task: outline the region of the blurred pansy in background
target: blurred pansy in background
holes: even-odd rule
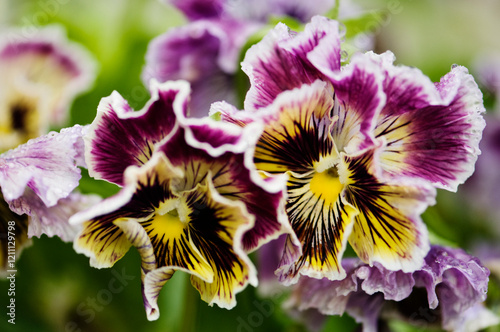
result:
[[[75,97],[89,88],[95,77],[96,70],[94,60],[82,46],[67,41],[63,28],[59,26],[50,26],[39,30],[25,38],[20,30],[10,29],[0,35],[0,90],[2,102],[0,106],[0,151],[4,151],[48,132],[49,128],[62,126],[67,121],[71,104]]]
[[[500,331],[500,263],[497,190],[498,82],[498,5],[487,0],[472,4],[466,1],[356,0],[267,1],[225,0],[114,0],[105,2],[0,0],[0,301],[6,310],[0,322],[0,331],[404,331]]]

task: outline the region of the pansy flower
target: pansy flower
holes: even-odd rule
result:
[[[289,258],[296,250],[290,242],[286,243],[278,274],[285,283],[295,283],[301,273],[316,278],[342,279],[346,275],[340,262],[348,241],[360,258],[370,264],[378,262],[388,269],[410,272],[420,268],[429,248],[427,231],[419,216],[434,200],[436,187],[453,190],[471,174],[479,151],[478,144],[484,126],[482,96],[474,81],[465,68],[456,66],[435,85],[417,69],[393,65],[394,56],[390,53],[379,55],[371,53],[355,55],[350,64],[340,68],[340,41],[337,22],[315,16],[303,33],[292,33],[281,23],[260,42],[249,50],[242,65],[252,84],[245,101],[245,111],[241,112],[226,103],[215,104],[211,112],[221,112],[223,120],[244,126],[256,119],[264,122],[264,130],[255,150],[254,161],[258,169],[269,174],[288,174],[287,210],[292,226],[302,245],[302,256],[296,260]]]
[[[84,195],[72,191],[77,187],[81,176],[79,166],[85,167],[83,156],[83,144],[82,135],[87,128],[77,125],[70,128],[63,129],[60,133],[53,132],[30,141],[0,155],[0,207],[2,212],[0,216],[0,234],[1,246],[0,262],[2,269],[6,270],[8,234],[14,234],[16,241],[16,257],[27,243],[29,238],[43,234],[60,237],[63,241],[73,241],[78,229],[68,223],[69,217],[78,211],[89,207],[97,202],[99,198],[93,195]],[[8,226],[15,226],[14,231]]]
[[[477,258],[469,255],[460,249],[432,246],[422,267],[412,273],[405,273],[401,271],[389,271],[377,263],[373,266],[369,266],[354,258],[344,259],[343,264],[347,272],[347,278],[337,281],[303,278],[294,286],[290,297],[284,305],[297,315],[306,310],[316,310],[325,315],[341,315],[345,312],[355,318],[357,322],[362,323],[364,332],[378,332],[378,327],[392,319],[400,319],[418,327],[431,328],[441,328],[448,331],[477,331],[499,323],[499,319],[493,313],[485,308],[482,303],[486,298],[488,284],[489,270],[482,265]]]
[[[31,139],[47,133],[50,127],[62,125],[67,118],[69,107],[75,96],[87,89],[94,79],[95,73],[95,65],[91,56],[80,46],[69,42],[66,38],[62,29],[54,26],[37,29],[34,33],[27,34],[20,30],[9,30],[0,35],[0,152],[13,148]]]
[[[235,295],[249,284],[256,285],[255,270],[246,254],[283,233],[292,233],[284,208],[284,179],[263,177],[254,169],[251,154],[262,127],[258,124],[244,128],[208,119],[185,119],[190,85],[185,81],[158,83],[153,81],[151,89],[154,95],[142,111],[134,112],[117,92],[101,101],[96,118],[86,139],[86,157],[90,175],[118,184],[123,187],[120,192],[88,210],[72,217],[71,222],[84,225],[75,243],[75,250],[90,257],[94,267],[110,267],[134,245],[142,256],[143,295],[148,319],[152,320],[158,317],[157,297],[163,285],[178,270],[191,273],[191,281],[206,302],[228,308],[235,306]]]

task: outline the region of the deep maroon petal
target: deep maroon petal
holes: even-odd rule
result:
[[[98,108],[98,113],[90,128],[89,133],[86,138],[86,159],[90,174],[96,178],[123,185],[123,174],[126,168],[131,165],[142,165],[150,158],[155,148],[155,144],[165,138],[172,130],[176,123],[176,117],[186,114],[189,91],[189,86],[187,82],[181,81],[159,84],[153,81],[151,87],[153,96],[143,110],[135,112],[129,107],[127,103],[116,91],[108,97],[103,98]]]

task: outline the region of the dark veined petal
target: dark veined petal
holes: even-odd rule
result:
[[[399,179],[394,183],[383,183],[378,180],[379,171],[376,164],[376,148],[372,148],[354,156],[343,155],[339,170],[340,177],[346,185],[345,190],[346,201],[353,205],[359,212],[355,219],[353,228],[349,241],[351,245],[362,260],[370,264],[377,262],[389,270],[402,270],[406,272],[412,272],[421,267],[429,248],[427,229],[420,219],[420,215],[428,205],[434,204],[435,190],[430,184],[411,181],[407,179]]]
[[[246,287],[249,283],[255,286],[257,285],[256,271],[243,249],[242,242],[243,234],[253,226],[255,220],[254,216],[250,215],[242,202],[226,199],[217,192],[208,179],[205,187],[198,186],[197,190],[186,194],[189,204],[197,204],[197,209],[193,211],[190,231],[191,241],[199,250],[212,267],[214,274],[214,282],[207,282],[194,275],[191,278],[191,282],[200,292],[202,299],[211,305],[215,303],[220,307],[230,309],[236,305],[235,295]]]
[[[131,219],[144,221],[149,220],[159,206],[165,202],[174,200],[175,196],[168,190],[171,181],[182,176],[182,172],[174,168],[166,161],[158,162],[166,157],[161,154],[157,154],[150,160],[150,166],[141,172],[137,167],[129,167],[125,174],[126,185],[120,192],[89,209],[76,214],[69,219],[71,224],[83,224],[83,228],[75,240],[74,247],[78,253],[82,253],[91,258],[90,262],[93,267],[110,267],[128,251],[131,244],[116,223]]]
[[[186,113],[190,90],[189,84],[184,81],[167,82],[160,84],[152,79],[150,88],[152,95],[151,99],[141,111],[134,112],[117,92],[113,92],[110,96],[102,99],[99,105],[97,115],[90,127],[89,134],[85,137],[86,149],[86,160],[90,175],[98,179],[103,179],[120,185],[124,184],[123,174],[126,168],[131,165],[139,166],[145,163],[151,156],[155,148],[155,144],[161,141],[170,134],[177,122],[175,117],[182,116]]]
[[[302,254],[296,261],[289,258],[296,249],[288,237],[283,256],[277,273],[281,282],[291,284],[297,282],[300,274],[320,279],[325,278],[332,280],[341,280],[346,276],[341,264],[342,255],[346,248],[348,238],[353,226],[353,221],[357,211],[352,205],[346,202],[343,191],[344,186],[340,182],[338,177],[330,176],[326,171],[321,173],[315,172],[300,176],[293,173],[289,173],[287,211],[292,227],[302,246]]]
[[[250,78],[251,87],[247,94],[245,101],[245,110],[254,110],[270,105],[281,92],[299,87],[303,84],[311,84],[317,79],[321,79],[325,77],[310,61],[310,54],[325,56],[328,60],[332,69],[340,69],[340,36],[337,22],[329,20],[323,17],[316,16],[306,26],[304,31],[293,37],[286,25],[280,23],[259,42],[249,49],[242,64],[242,69]]]
[[[162,208],[172,209],[163,214],[156,213],[146,220],[120,222],[119,225],[133,244],[141,251],[143,279],[143,293],[148,319],[153,320],[159,316],[157,301],[159,293],[164,284],[168,281],[175,271],[183,271],[191,274],[191,281],[200,292],[202,299],[211,305],[215,303],[224,308],[232,308],[236,304],[235,295],[249,284],[256,285],[256,275],[252,264],[242,249],[241,240],[244,233],[253,226],[254,219],[246,210],[243,203],[226,199],[219,195],[211,183],[209,175],[203,185],[199,184],[192,190],[180,192],[174,201],[162,203],[169,205]]]
[[[478,146],[485,123],[481,114],[485,111],[483,106],[482,95],[473,78],[464,67],[456,66],[435,85],[417,69],[393,65],[394,57],[391,52],[380,55],[366,55],[385,71],[384,90],[387,96],[387,102],[377,121],[375,136],[386,140],[386,147],[380,156],[381,168],[391,176],[402,175],[421,178],[432,183],[437,187],[453,191],[472,174],[475,162],[480,151]]]
[[[332,98],[322,81],[317,81],[311,85],[304,85],[300,88],[284,92],[277,97],[264,116],[265,127],[255,149],[254,160],[257,169],[271,173],[283,173],[287,171],[302,173],[310,171],[322,160],[331,156],[334,146],[330,133],[333,123],[330,114],[333,104]]]
[[[18,259],[22,249],[32,243],[31,242],[27,235],[28,231],[28,215],[19,215],[11,211],[1,192],[0,193],[0,277],[4,276],[7,270],[15,268],[15,259]]]

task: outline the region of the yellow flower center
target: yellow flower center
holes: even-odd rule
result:
[[[154,234],[163,235],[167,238],[175,238],[180,237],[189,222],[189,209],[183,200],[174,199],[163,203],[157,210],[154,217],[152,225],[154,230]]]
[[[339,178],[336,166],[334,166],[325,170],[321,172],[316,172],[313,176],[310,182],[310,189],[313,194],[319,197],[325,201],[325,204],[332,205],[337,201],[338,197],[342,190],[343,186],[339,179]]]

